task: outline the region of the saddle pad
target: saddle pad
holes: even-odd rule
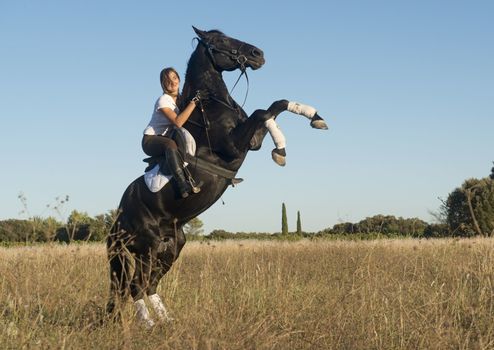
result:
[[[144,173],[144,179],[147,186],[151,192],[155,193],[161,190],[169,181],[172,177],[171,175],[167,176],[162,174],[159,170],[160,168],[159,164],[158,164],[150,170]]]

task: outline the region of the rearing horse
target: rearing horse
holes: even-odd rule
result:
[[[260,68],[265,62],[262,51],[254,46],[227,36],[217,30],[203,31],[194,28],[199,43],[189,59],[181,101],[189,101],[197,91],[207,91],[209,97],[200,103],[184,126],[194,138],[197,146],[195,157],[187,158],[188,170],[195,181],[203,183],[201,192],[182,199],[172,182],[155,194],[149,190],[142,176],[133,181],[127,188],[121,199],[118,216],[107,239],[107,248],[110,266],[110,299],[107,305],[107,312],[119,312],[118,304],[126,298],[129,291],[135,303],[138,318],[148,327],[154,325],[143,298],[147,296],[158,317],[166,320],[168,316],[165,308],[156,291],[161,278],[166,274],[178,256],[185,243],[183,227],[187,222],[207,209],[218,200],[228,186],[235,183],[235,175],[241,166],[249,150],[258,150],[268,130],[273,130],[273,123],[278,114],[286,110],[309,117],[314,128],[327,128],[325,123],[312,107],[284,100],[276,101],[266,110],[257,110],[249,116],[231,97],[221,75],[223,71],[244,70],[249,67],[254,70]]]

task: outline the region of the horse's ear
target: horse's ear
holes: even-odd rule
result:
[[[192,27],[197,35],[202,39],[205,39],[207,37],[207,33],[206,32],[199,29],[193,26]]]

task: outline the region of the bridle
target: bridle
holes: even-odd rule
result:
[[[233,61],[237,62],[237,67],[241,72],[235,83],[229,93],[231,95],[233,91],[237,85],[242,76],[245,75],[246,80],[247,84],[247,88],[243,103],[242,103],[241,107],[243,107],[245,103],[248,96],[249,88],[249,79],[247,73],[245,64],[248,60],[246,56],[240,53],[242,48],[245,43],[241,43],[238,49],[233,48],[230,50],[221,49],[217,47],[213,44],[205,41],[201,38],[197,37],[198,42],[204,45],[214,66],[218,67],[215,57],[213,52],[217,52],[224,55],[228,57]],[[251,54],[255,55],[255,49],[253,49]]]
[[[214,96],[210,96],[209,99],[213,100],[238,113],[245,103],[248,95],[249,87],[249,81],[245,64],[248,60],[246,56],[242,54],[239,54],[241,49],[245,43],[241,43],[238,49],[227,50],[219,48],[210,42],[197,37],[194,39],[196,40],[205,47],[211,61],[216,68],[218,67],[214,54],[215,51],[226,56],[238,63],[237,68],[241,70],[241,73],[229,93],[231,96],[231,94],[237,85],[241,77],[245,75],[247,83],[247,91],[243,102],[241,106],[232,106],[228,101],[224,101]],[[202,124],[192,120],[188,120],[188,122],[197,126],[203,127],[206,131],[209,142],[208,128],[209,130],[211,123],[207,117],[201,99],[199,103],[203,121]]]
[[[196,38],[201,44],[205,46],[213,64],[218,68],[213,52],[217,52],[227,56],[232,60],[238,62],[238,68],[244,73],[246,70],[245,64],[248,60],[246,56],[240,53],[241,48],[246,43],[242,43],[238,49],[233,49],[229,50],[221,49],[217,47],[213,44],[209,42],[207,42],[200,38]]]

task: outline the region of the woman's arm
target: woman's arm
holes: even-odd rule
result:
[[[178,127],[182,127],[183,125],[188,119],[192,113],[196,106],[196,103],[192,99],[183,111],[182,111],[177,115],[171,108],[165,107],[159,109],[174,125]]]

